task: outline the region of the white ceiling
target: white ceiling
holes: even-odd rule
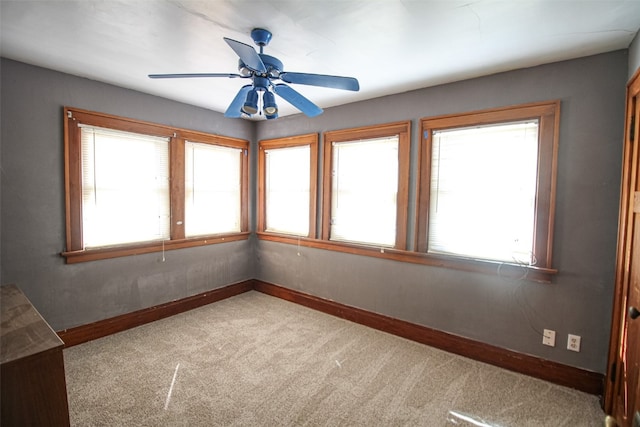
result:
[[[359,79],[361,90],[357,92],[297,85],[291,86],[323,108],[508,70],[627,48],[640,27],[640,0],[585,1],[581,0],[323,0],[217,0],[201,1],[179,0],[36,1],[28,0],[12,1],[0,0],[1,30],[1,55],[8,58],[223,112],[246,80],[221,78],[169,80],[150,80],[148,73],[237,72],[237,56],[222,38],[226,37],[253,45],[250,34],[253,27],[267,28],[274,36],[265,53],[281,59],[285,71],[351,76]],[[296,114],[298,110],[279,100],[280,115]]]

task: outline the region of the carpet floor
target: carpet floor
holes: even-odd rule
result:
[[[64,350],[71,423],[75,426],[476,426],[602,426],[604,418],[597,397],[478,362],[362,326],[257,292],[251,291],[201,308]]]

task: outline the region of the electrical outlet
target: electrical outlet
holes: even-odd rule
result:
[[[567,345],[567,349],[572,351],[579,352],[580,352],[581,337],[577,335],[569,334],[568,337]]]
[[[552,330],[544,329],[543,334],[543,339],[542,341],[543,345],[554,347],[555,345],[556,332]]]

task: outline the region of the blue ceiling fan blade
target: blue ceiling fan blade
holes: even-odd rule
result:
[[[274,89],[275,93],[297,108],[309,117],[314,117],[321,114],[323,110],[298,92],[292,88],[284,84],[275,84]]]
[[[244,78],[246,77],[239,74],[229,73],[184,73],[180,74],[149,74],[148,77],[154,79],[160,79],[183,78],[206,78],[213,77]]]
[[[262,73],[264,73],[267,71],[265,66],[262,60],[258,54],[253,47],[244,43],[231,39],[224,37],[224,39],[227,43],[235,52],[240,58],[245,65],[252,70]]]
[[[240,118],[243,114],[241,110],[242,106],[243,106],[247,96],[247,93],[252,89],[253,85],[244,85],[239,91],[225,112],[224,116],[230,118]]]
[[[280,75],[280,79],[287,83],[317,86],[340,89],[354,91],[359,91],[359,84],[358,80],[352,77],[347,77],[326,75],[291,72],[282,72]]]

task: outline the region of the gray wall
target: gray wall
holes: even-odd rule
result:
[[[522,280],[509,280],[494,276],[391,261],[303,247],[298,257],[296,246],[262,241],[257,243],[257,278],[307,293],[505,348],[601,373],[605,372],[613,292],[619,195],[625,88],[628,67],[626,50],[601,55],[509,72],[328,109],[323,115],[311,120],[299,115],[257,124],[257,139],[265,139],[411,119],[413,124],[410,213],[414,213],[416,172],[415,155],[417,151],[419,118],[558,98],[562,101],[553,264],[560,272],[549,285]],[[579,354],[566,350],[567,333],[582,335],[582,349]],[[541,345],[543,328],[557,330],[557,346],[552,348]]]
[[[611,53],[490,76],[327,109],[324,114],[312,120],[299,115],[268,122],[229,121],[217,113],[120,88],[3,59],[1,65],[1,237],[0,282],[19,284],[56,331],[180,298],[253,277],[326,298],[509,349],[603,373],[605,369],[612,302],[624,108],[624,90],[628,71],[627,50]],[[164,263],[160,253],[69,265],[58,255],[64,248],[64,207],[62,109],[65,105],[252,140],[252,169],[255,173],[256,140],[411,119],[413,123],[410,212],[414,212],[418,118],[551,99],[562,99],[557,210],[555,232],[554,266],[561,271],[552,284],[537,283],[305,248],[297,255],[297,246],[251,240],[168,252]],[[565,351],[567,332],[583,336],[581,353]],[[543,327],[558,331],[556,348],[541,345]],[[255,224],[255,174],[251,174],[251,220]]]
[[[63,106],[70,106],[190,129],[253,140],[254,125],[246,121],[225,119],[221,114],[93,81],[2,59],[1,68],[1,150],[2,154],[1,211],[1,281],[18,284],[54,329],[59,330],[91,322],[192,295],[254,277],[253,264],[246,255],[251,249],[251,240],[165,252],[165,262],[160,253],[67,265],[59,253],[64,250],[65,238],[63,133]]]

